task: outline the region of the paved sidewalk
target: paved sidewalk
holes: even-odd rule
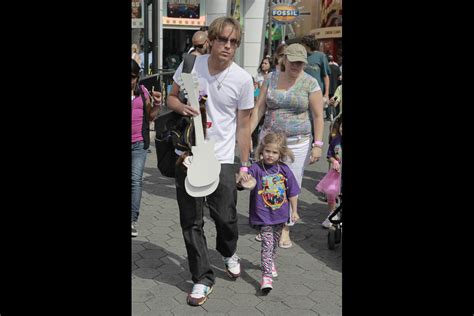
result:
[[[231,281],[224,272],[224,264],[220,255],[215,249],[216,230],[207,210],[204,227],[211,258],[216,276],[216,284],[206,303],[198,308],[187,305],[186,297],[192,286],[191,278],[187,264],[185,247],[179,223],[179,214],[175,194],[174,179],[163,177],[156,167],[155,147],[151,146],[152,153],[148,154],[145,170],[141,211],[138,223],[138,237],[132,239],[132,315],[241,315],[342,315],[342,243],[333,251],[327,249],[327,231],[320,224],[328,214],[326,203],[317,198],[314,188],[318,180],[325,176],[328,166],[325,158],[307,168],[304,175],[302,192],[298,204],[301,221],[292,228],[291,233],[294,247],[287,249],[278,248],[277,266],[279,275],[274,281],[274,288],[267,296],[263,296],[259,289],[260,273],[260,243],[254,240],[256,233],[248,224],[248,207],[249,191],[238,191],[238,211],[239,237],[237,253],[241,258],[242,276],[235,281]],[[326,121],[325,132],[326,141],[329,126]],[[323,158],[327,151],[327,143],[323,150]]]

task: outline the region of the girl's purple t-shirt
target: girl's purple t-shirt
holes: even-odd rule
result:
[[[134,143],[138,141],[143,141],[142,131],[143,117],[144,112],[143,109],[143,104],[142,97],[139,95],[133,96],[132,103],[132,127],[131,131],[132,137],[131,141]],[[145,96],[149,96],[148,90],[144,86],[140,86]]]
[[[270,165],[264,164],[265,170],[262,167],[262,162],[256,162],[250,167],[248,173],[252,175],[256,180],[256,186],[250,193],[249,222],[252,225],[273,225],[289,221],[289,208],[290,204],[288,198],[298,195],[301,191],[296,179],[289,167],[286,164],[279,162],[279,169],[277,165]]]

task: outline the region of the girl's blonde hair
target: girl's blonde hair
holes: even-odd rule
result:
[[[280,162],[284,162],[290,160],[292,163],[294,160],[294,155],[291,149],[288,148],[286,135],[279,133],[268,133],[260,142],[257,148],[255,157],[260,157],[257,159],[261,159],[265,147],[270,144],[275,144],[278,146],[280,155],[279,160]]]

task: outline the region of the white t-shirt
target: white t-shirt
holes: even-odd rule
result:
[[[265,78],[263,74],[264,73],[259,72],[256,77],[256,81],[259,85],[260,87],[263,83]]]
[[[254,89],[252,76],[234,62],[228,68],[214,76],[209,75],[208,62],[209,54],[200,56],[197,55],[192,73],[197,75],[200,94],[207,94],[206,108],[208,125],[206,133],[206,139],[215,141],[215,150],[216,158],[222,163],[234,163],[237,120],[237,110],[244,110],[254,108]],[[174,74],[173,79],[182,89],[183,84],[180,76],[182,71],[183,63],[182,62]],[[220,83],[222,88],[217,89]]]

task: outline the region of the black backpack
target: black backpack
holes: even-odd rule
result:
[[[157,166],[161,173],[163,175],[167,177],[175,177],[175,168],[178,156],[175,152],[175,148],[182,151],[191,151],[193,128],[191,117],[181,115],[173,111],[169,112],[159,116],[155,120],[155,130],[156,134],[155,139],[155,143],[157,159]],[[196,56],[194,55],[184,54],[183,73],[190,73],[193,68]],[[188,103],[185,99],[181,102]]]

